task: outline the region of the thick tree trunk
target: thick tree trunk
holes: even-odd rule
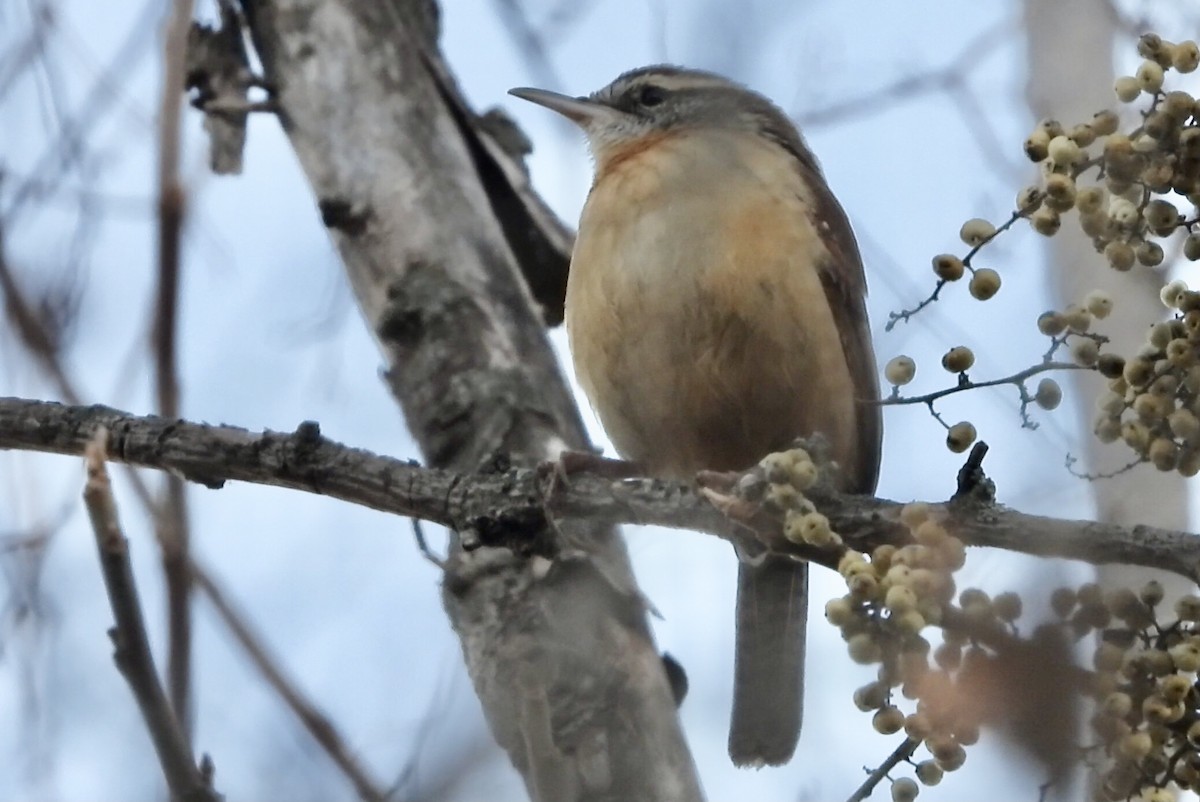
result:
[[[508,460],[529,461],[556,458],[561,449],[587,447],[577,410],[546,340],[542,319],[556,317],[543,287],[521,276],[562,276],[561,254],[544,244],[564,241],[555,227],[513,226],[509,207],[522,179],[463,104],[436,52],[436,8],[418,0],[243,0],[245,15],[285,127],[350,277],[358,302],[384,353],[388,380],[430,465],[461,470],[491,470]],[[692,800],[702,798],[699,785],[621,540],[613,531],[600,527],[528,534],[530,542],[553,543],[549,556],[527,557],[505,549],[454,550],[444,580],[444,602],[494,735],[512,758],[534,800]],[[397,666],[397,692],[411,697],[402,669]],[[528,287],[533,285],[544,308],[539,310]]]

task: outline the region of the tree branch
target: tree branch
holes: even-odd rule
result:
[[[215,489],[229,479],[283,487],[324,495],[393,514],[423,519],[465,532],[484,546],[504,546],[519,552],[559,557],[570,544],[559,538],[536,539],[520,534],[535,530],[556,531],[555,523],[566,521],[653,525],[698,531],[736,543],[750,540],[767,544],[773,550],[834,568],[836,557],[784,539],[778,519],[759,515],[752,524],[730,520],[691,485],[649,478],[616,481],[593,473],[572,474],[567,484],[540,468],[512,468],[498,472],[466,474],[420,466],[326,440],[315,423],[306,422],[290,435],[135,416],[102,406],[82,407],[0,397],[0,449],[20,449],[72,455],[81,454],[98,428],[107,428],[109,459],[171,472]],[[931,505],[948,516],[948,528],[968,545],[1102,564],[1128,564],[1160,569],[1200,582],[1200,537],[1187,532],[1033,516],[1000,506],[967,499]],[[879,543],[907,543],[907,528],[899,522],[901,502],[824,492],[810,496],[850,546],[867,552]],[[513,522],[523,523],[514,537]]]
[[[863,802],[868,799],[878,785],[887,777],[889,772],[899,764],[910,759],[920,745],[921,741],[910,738],[906,738],[877,768],[869,772],[868,777],[858,789],[848,798],[847,802]]]
[[[308,698],[286,674],[280,663],[268,650],[262,637],[252,629],[245,615],[227,598],[225,593],[204,569],[192,561],[190,568],[195,585],[209,601],[220,618],[267,683],[279,696],[313,738],[353,785],[360,799],[366,802],[386,802],[388,797],[347,745],[335,724],[315,703]]]
[[[155,387],[159,413],[169,419],[180,415],[180,395],[177,356],[177,339],[182,236],[186,207],[186,195],[179,176],[183,94],[188,35],[193,9],[193,0],[174,0],[164,39],[164,67],[159,110],[158,163],[158,279],[151,346],[155,369]],[[168,648],[168,681],[172,706],[186,736],[191,730],[190,690],[192,637],[190,605],[191,595],[189,563],[190,537],[185,486],[176,476],[166,476],[162,502],[156,509],[155,528],[162,550],[162,560],[167,592]]]
[[[87,479],[84,498],[96,538],[103,577],[116,623],[110,634],[115,647],[114,660],[130,687],[142,713],[173,797],[184,802],[219,802],[221,797],[213,791],[205,775],[196,765],[190,745],[159,681],[145,628],[144,619],[130,562],[128,544],[121,530],[105,464],[107,435],[103,428],[93,427],[93,435],[79,450],[86,451]]]

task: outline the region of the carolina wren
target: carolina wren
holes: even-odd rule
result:
[[[877,481],[881,433],[878,384],[865,305],[865,277],[850,224],[797,129],[768,99],[713,73],[654,65],[626,73],[590,96],[576,98],[536,89],[514,89],[510,93],[563,114],[584,130],[595,161],[595,178],[580,221],[566,289],[566,326],[577,376],[618,452],[660,476],[689,478],[701,470],[747,469],[768,452],[785,448],[797,437],[821,433],[830,441],[844,490],[869,494]],[[769,556],[758,565],[739,565],[734,701],[728,751],[736,765],[783,764],[793,755],[801,726],[808,566],[780,556]]]

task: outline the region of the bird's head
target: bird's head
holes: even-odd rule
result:
[[[771,139],[806,162],[813,160],[797,130],[784,113],[766,98],[728,79],[713,73],[670,66],[659,65],[637,69],[623,74],[607,86],[587,96],[575,97],[535,88],[510,89],[510,94],[558,112],[579,126],[585,132],[591,150],[598,162],[603,163],[609,154],[621,151],[645,138],[681,133],[700,133],[706,131],[743,131]]]

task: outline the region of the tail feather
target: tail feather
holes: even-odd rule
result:
[[[798,741],[802,717],[808,570],[806,564],[779,557],[769,557],[760,565],[740,564],[736,617],[736,646],[734,700],[728,747],[731,760],[738,766],[781,765],[791,759]]]

